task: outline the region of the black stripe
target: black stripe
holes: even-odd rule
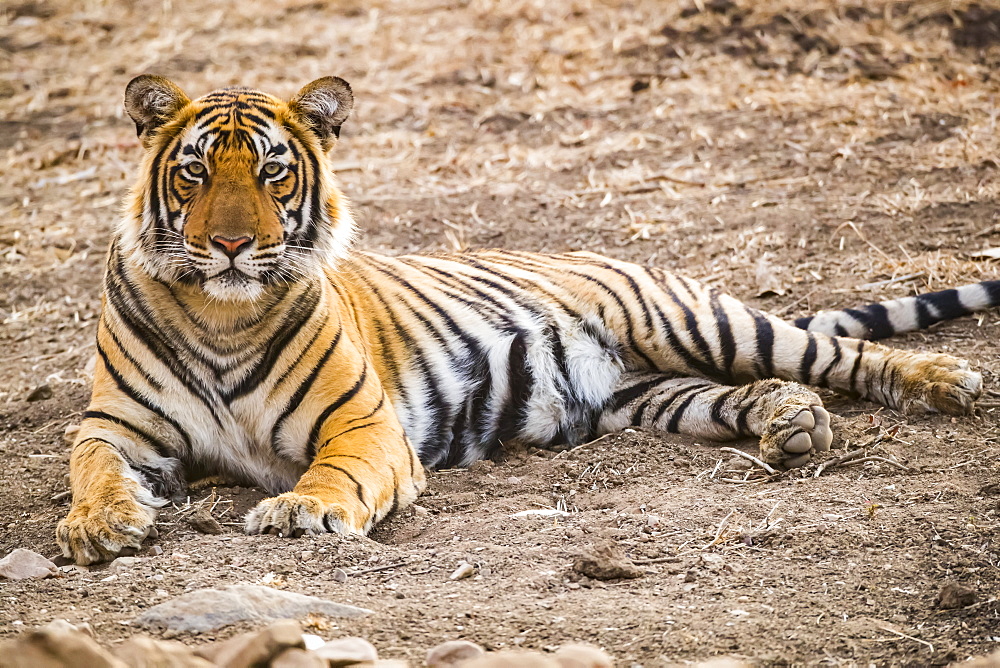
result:
[[[161,442],[145,431],[137,427],[126,420],[116,416],[100,411],[94,411],[88,410],[83,413],[82,419],[96,419],[109,421],[126,429],[141,437],[150,444],[160,457],[168,458],[171,456],[168,448]]]
[[[365,384],[367,378],[368,368],[366,361],[359,377],[353,386],[342,394],[322,411],[315,421],[308,437],[307,456],[309,460],[313,459],[317,450],[317,442],[321,428],[329,416],[342,407],[354,397],[362,388]],[[324,446],[329,443],[330,438],[328,441],[324,442]]]
[[[272,447],[277,448],[277,440],[278,434],[284,422],[299,406],[325,364],[336,348],[344,330],[340,328],[331,342],[308,376],[300,383],[273,426],[271,437]]]
[[[853,393],[858,393],[857,386],[857,377],[862,361],[864,346],[865,346],[864,341],[859,341],[857,348],[857,356],[855,360],[850,374],[848,387]]]
[[[358,498],[367,510],[371,511],[371,510],[364,498],[363,488],[359,481],[349,472],[347,470],[337,466],[321,462],[315,465],[332,469],[342,473],[354,483],[356,489],[356,493]]]
[[[687,397],[676,410],[672,416],[670,421],[667,426],[666,431],[669,433],[679,433],[679,424],[685,412],[688,407],[696,397],[697,393],[693,393]]]
[[[814,334],[806,330],[805,334],[807,337],[807,345],[800,363],[799,374],[800,379],[806,384],[811,384],[812,375],[811,374],[812,367],[816,360],[817,356],[817,342]]]
[[[229,391],[222,394],[222,399],[227,404],[253,391],[271,374],[277,361],[300,332],[305,323],[311,319],[320,300],[320,293],[311,286],[306,293],[296,299],[296,305],[289,312],[274,338],[270,342],[264,355],[239,383]],[[303,352],[311,348],[312,340],[305,347]],[[319,327],[313,337],[315,339],[323,327]]]
[[[99,340],[96,347],[98,353],[102,360],[105,368],[116,383],[120,391],[133,401],[158,416],[172,426],[178,433],[184,442],[187,451],[191,451],[191,441],[188,434],[177,421],[167,415],[161,408],[145,398],[139,391],[132,387],[111,363]]]

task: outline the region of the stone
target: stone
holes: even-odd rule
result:
[[[454,581],[469,578],[475,573],[475,566],[463,561],[458,566],[452,574],[449,579]]]
[[[0,643],[0,664],[5,668],[128,668],[126,664],[106,651],[89,636],[77,630],[64,620],[57,620],[57,622],[31,632],[14,640]]]
[[[600,580],[628,579],[641,577],[644,573],[630,561],[625,556],[617,546],[612,543],[604,543],[594,547],[575,561],[573,565],[573,570],[588,577]]]
[[[509,651],[491,652],[461,664],[461,668],[562,668],[556,660],[538,652]]]
[[[73,444],[80,429],[80,425],[76,424],[71,424],[66,426],[63,435],[63,439],[66,444]]]
[[[946,609],[956,609],[966,607],[976,602],[977,594],[975,590],[964,586],[954,582],[947,582],[941,589],[937,598],[937,604],[939,608]]]
[[[113,651],[114,656],[126,663],[131,668],[212,668],[213,664],[197,656],[189,649],[179,642],[157,640],[146,636],[133,636],[117,647]]]
[[[331,668],[342,666],[350,666],[354,664],[369,662],[374,662],[378,660],[377,651],[371,644],[362,638],[354,637],[346,637],[329,641],[314,651],[316,655],[325,660]]]
[[[455,668],[464,662],[484,654],[485,650],[477,644],[466,640],[452,640],[440,644],[428,651],[426,659],[427,668]]]
[[[201,533],[211,535],[218,535],[223,533],[224,529],[212,515],[208,508],[202,506],[191,513],[187,520],[189,526]]]
[[[269,668],[327,668],[328,663],[314,653],[303,649],[291,648],[283,651],[271,661]]]
[[[560,647],[554,654],[554,658],[562,668],[613,668],[614,664],[613,659],[601,649],[595,646],[586,644],[571,644]]]
[[[38,553],[22,548],[17,548],[0,560],[0,577],[15,580],[50,577],[59,573],[57,565]]]
[[[118,574],[127,573],[136,565],[146,561],[146,558],[130,556],[123,556],[115,559],[110,565],[106,571],[110,574]]]
[[[152,607],[133,620],[143,627],[154,629],[171,629],[177,631],[203,632],[210,631],[241,621],[267,622],[282,619],[298,618],[310,613],[322,614],[333,617],[352,618],[370,614],[370,610],[263,586],[242,584],[228,586],[221,589],[203,589],[194,591]]]
[[[31,391],[27,397],[27,401],[32,402],[47,400],[53,396],[53,391],[50,385],[46,384],[42,384]]]
[[[267,666],[271,660],[290,648],[305,649],[300,625],[295,620],[280,620],[258,631],[238,635],[225,641],[197,650],[197,655],[222,668],[245,668],[251,666]]]

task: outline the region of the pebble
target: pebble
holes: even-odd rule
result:
[[[969,606],[976,602],[977,596],[977,591],[954,582],[947,582],[941,589],[937,598],[937,604],[939,608],[946,609],[957,609]]]
[[[461,668],[563,668],[556,660],[538,652],[502,651],[504,652],[488,653],[461,664]]]
[[[328,663],[314,653],[302,649],[294,648],[285,650],[272,660],[269,665],[269,668],[327,668]]]
[[[362,638],[354,637],[345,637],[328,642],[313,651],[317,656],[325,660],[331,668],[338,666],[349,666],[357,663],[374,662],[378,660],[377,651],[374,646]]]
[[[559,648],[554,655],[555,660],[560,664],[561,668],[613,668],[614,664],[613,659],[601,649],[595,646],[587,644],[570,644]]]
[[[161,556],[163,553],[163,548],[159,545],[153,545],[150,549],[151,553],[155,556]]]
[[[70,424],[66,426],[63,435],[63,439],[65,443],[70,444],[74,442],[77,435],[80,429],[80,425],[76,424]]]
[[[573,565],[573,570],[588,577],[600,580],[625,579],[638,578],[644,574],[642,570],[629,561],[618,547],[612,543],[604,543],[594,547],[575,561]]]
[[[55,494],[50,497],[50,500],[55,503],[61,503],[70,500],[72,496],[72,490],[66,490]]]
[[[348,577],[347,573],[343,569],[337,568],[331,572],[331,577],[334,581],[339,583],[343,583],[347,581]]]
[[[123,661],[131,668],[212,668],[213,664],[195,655],[193,651],[178,642],[156,640],[146,636],[133,636],[114,649],[114,656]]]
[[[110,573],[118,574],[127,573],[131,568],[140,563],[146,561],[146,558],[123,556],[115,559],[110,565],[107,570]]]
[[[223,528],[215,518],[211,514],[208,508],[202,506],[189,515],[187,522],[192,528],[201,533],[211,535],[218,535],[224,532]]]
[[[263,586],[242,584],[228,586],[221,589],[200,589],[149,608],[133,620],[146,628],[199,632],[211,631],[241,621],[268,621],[297,618],[312,613],[342,618],[351,618],[371,614],[369,610],[318,598],[275,589]]]
[[[35,552],[22,548],[17,548],[0,560],[0,577],[15,580],[34,578],[46,578],[58,574],[58,569],[55,563]]]
[[[0,655],[4,668],[67,668],[79,666],[89,668],[127,668],[126,664],[113,656],[96,643],[93,638],[80,631],[64,620],[59,620],[47,626],[27,633],[14,640],[0,643]]]
[[[46,384],[43,384],[38,386],[30,392],[26,399],[29,402],[41,401],[50,399],[53,395],[53,391],[50,385]]]
[[[467,640],[451,640],[443,643],[429,650],[426,657],[427,668],[455,668],[464,662],[482,655],[486,651],[480,646]]]
[[[225,668],[244,668],[250,666],[266,666],[270,661],[289,648],[305,649],[301,628],[297,621],[287,619],[278,621],[258,631],[241,634],[224,641],[197,650],[198,655],[216,665]]]
[[[459,565],[451,575],[449,579],[454,581],[469,578],[475,573],[475,568],[473,565],[463,561]]]
[[[414,516],[425,516],[430,514],[429,509],[423,506],[414,503],[411,507],[411,511]]]

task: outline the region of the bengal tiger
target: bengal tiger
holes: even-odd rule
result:
[[[390,257],[350,249],[356,228],[327,156],[354,104],[351,89],[344,80],[329,76],[310,83],[288,102],[249,88],[224,88],[192,101],[170,80],[145,74],[128,83],[124,103],[145,149],[139,175],[109,246],[92,394],[70,456],[72,507],[56,531],[64,555],[86,565],[138,547],[154,526],[155,510],[185,488],[185,471],[217,472],[271,492],[244,520],[249,534],[365,533],[388,514],[413,502],[425,487],[425,468],[460,467],[498,454],[506,444],[573,445],[630,425],[718,441],[758,436],[762,460],[786,467],[802,466],[831,447],[830,417],[809,385],[830,388],[899,409],[967,413],[981,392],[981,378],[965,361],[945,355],[897,350],[864,341],[918,328],[1000,303],[1000,280],[803,319],[791,325],[686,277],[581,251],[554,255],[497,250]]]

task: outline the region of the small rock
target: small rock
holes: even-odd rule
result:
[[[191,513],[187,519],[189,526],[202,534],[218,535],[224,532],[223,528],[215,518],[211,514],[208,508],[201,506]]]
[[[943,586],[938,595],[937,600],[938,607],[945,609],[956,609],[966,607],[976,602],[977,594],[975,590],[964,586],[954,582],[948,582]]]
[[[430,514],[429,509],[423,506],[416,504],[410,506],[413,516],[425,516]]]
[[[303,649],[291,648],[284,651],[271,661],[268,668],[328,668],[328,663],[314,653]]]
[[[70,444],[74,443],[77,435],[80,429],[80,425],[76,424],[70,424],[66,426],[63,435],[63,439],[66,444]]]
[[[588,577],[601,580],[624,579],[639,578],[644,572],[629,561],[617,546],[612,543],[605,543],[595,547],[576,560],[573,565],[573,570]]]
[[[302,617],[310,612],[334,617],[349,618],[370,614],[370,610],[263,586],[246,584],[228,586],[221,589],[205,589],[197,590],[149,608],[133,621],[147,628],[200,632],[211,631],[241,621],[248,620],[261,622]]]
[[[89,636],[75,629],[62,619],[55,623],[31,632],[14,640],[0,643],[0,655],[3,668],[127,668],[126,664],[116,658],[101,647]]]
[[[19,548],[14,550],[2,559],[0,559],[0,577],[15,580],[34,578],[45,578],[58,574],[58,568],[54,563],[38,553],[23,548]]]
[[[449,579],[454,581],[469,578],[475,573],[475,566],[463,561],[459,565],[451,575]]]
[[[53,396],[53,391],[50,385],[46,384],[42,384],[30,392],[26,399],[27,401],[31,402],[47,400]]]
[[[162,546],[158,545],[153,545],[150,549],[151,553],[155,556],[160,556],[163,554],[163,550]]]
[[[491,471],[495,466],[494,462],[487,460],[478,460],[469,465],[468,470],[473,473],[483,473]]]
[[[61,503],[70,500],[72,496],[72,490],[66,490],[55,494],[50,497],[50,500],[55,503]]]
[[[75,625],[64,619],[55,619],[43,628],[51,632],[58,632],[62,633],[73,632],[81,632],[93,638],[94,634],[93,630],[89,623],[83,622]]]
[[[212,668],[212,664],[204,659],[197,656],[190,650],[182,644],[178,642],[156,640],[145,636],[133,636],[113,650],[114,655],[123,661],[131,668]]]
[[[502,651],[504,652],[490,652],[461,664],[461,668],[561,668],[560,664],[554,659],[537,652]]]
[[[302,634],[305,650],[313,650],[318,648],[325,644],[325,640],[319,636],[313,634],[306,633]]]
[[[225,668],[244,668],[250,666],[266,666],[273,659],[286,650],[292,648],[305,649],[300,625],[295,620],[280,620],[258,631],[242,634],[208,647],[199,649],[196,654],[218,666]]]
[[[466,640],[454,640],[442,643],[428,651],[426,659],[427,668],[455,668],[464,662],[486,653],[481,646]]]
[[[348,577],[347,573],[343,569],[337,568],[331,572],[331,577],[334,581],[339,583],[343,583],[347,581]]]
[[[146,560],[145,558],[126,556],[115,558],[106,571],[109,573],[118,574],[127,573],[136,565]]]
[[[375,662],[378,658],[376,648],[362,638],[352,637],[345,637],[328,642],[314,651],[317,656],[325,660],[331,668],[339,666],[349,666],[353,664],[367,662]]]
[[[584,644],[572,644],[563,646],[555,652],[554,657],[562,668],[613,668],[614,662],[608,654],[596,646]]]

